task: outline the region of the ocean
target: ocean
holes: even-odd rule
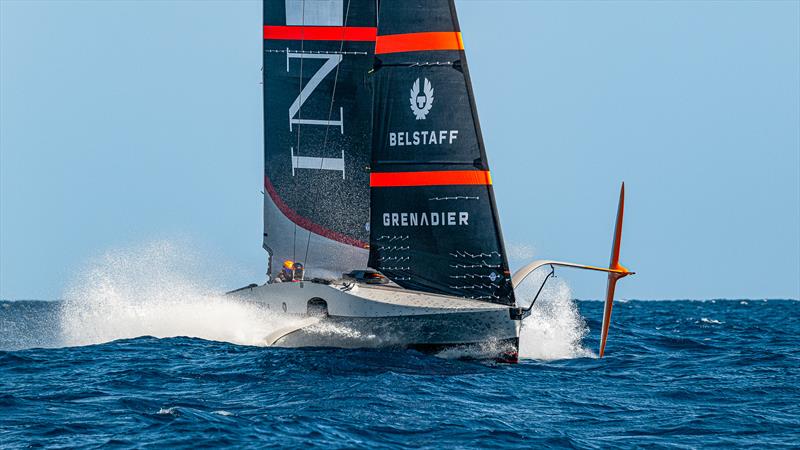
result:
[[[0,301],[0,448],[40,447],[184,448],[207,447],[428,448],[604,448],[623,447],[688,448],[744,446],[800,448],[800,302],[787,300],[617,301],[605,358],[596,358],[602,302],[571,300],[557,287],[539,301],[522,329],[520,364],[500,364],[461,360],[457,354],[426,355],[408,350],[269,349],[257,345],[259,336],[282,319],[220,297],[182,295],[144,300],[105,288],[74,301]]]

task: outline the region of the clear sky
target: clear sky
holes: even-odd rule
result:
[[[637,2],[461,1],[457,3],[507,246],[514,264],[541,257],[607,264],[619,181],[625,180],[628,194],[621,260],[639,274],[622,282],[617,291],[622,298],[800,298],[800,3],[794,1]],[[0,0],[0,298],[58,299],[77,268],[104,251],[160,240],[187,242],[224,275],[222,284],[231,288],[264,279],[265,254],[261,248],[262,125],[261,120],[261,2],[89,2]],[[561,271],[579,298],[598,298],[606,285],[602,276]]]

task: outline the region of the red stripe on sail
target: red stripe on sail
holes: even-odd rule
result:
[[[464,50],[461,32],[423,32],[421,33],[414,33],[377,36],[375,54],[382,54],[404,52],[441,50]]]
[[[344,27],[322,26],[276,26],[264,25],[263,30],[263,38],[267,40],[308,40],[331,41],[364,41],[371,42],[376,40],[377,30],[375,27]]]
[[[316,234],[338,242],[365,249],[369,248],[368,244],[359,240],[323,227],[300,215],[283,202],[269,179],[265,175],[264,182],[265,189],[273,202],[284,215],[293,222],[302,227]]]
[[[370,187],[393,187],[426,186],[451,185],[491,185],[492,183],[489,171],[467,170],[463,171],[438,171],[370,173]]]

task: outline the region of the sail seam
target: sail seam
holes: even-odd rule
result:
[[[312,51],[308,50],[302,51],[296,50],[292,50],[288,49],[277,49],[279,50],[270,49],[264,50],[264,53],[287,53],[299,55],[303,54],[316,55],[368,55],[368,52],[348,51]]]

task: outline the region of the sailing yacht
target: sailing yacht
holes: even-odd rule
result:
[[[505,251],[485,146],[483,141],[462,38],[453,0],[264,0],[263,5],[264,181],[264,248],[267,252],[267,282],[233,291],[234,295],[299,319],[264,338],[267,345],[290,347],[405,347],[433,353],[452,346],[488,349],[487,356],[516,361],[521,323],[533,304],[519,305],[514,290],[532,271],[544,266],[564,266],[608,272],[608,290],[602,328],[601,357],[605,346],[616,280],[631,273],[619,264],[624,188],[621,192],[610,267],[606,268],[554,261],[535,261],[512,275]]]

